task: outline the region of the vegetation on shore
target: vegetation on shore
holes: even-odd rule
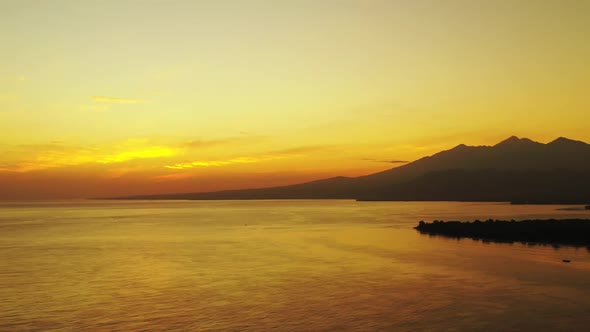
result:
[[[448,221],[442,221],[436,220],[430,223],[420,221],[418,226],[415,227],[420,233],[427,234],[458,238],[466,237],[485,241],[506,242],[516,242],[561,245],[590,246],[590,220],[586,219],[566,219],[528,220],[516,221],[494,220],[490,219],[485,221],[476,220],[472,222]]]

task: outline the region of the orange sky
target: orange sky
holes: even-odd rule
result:
[[[340,0],[262,1],[3,1],[0,5],[0,38],[3,42],[0,64],[0,199],[67,198],[196,191],[280,185],[340,175],[361,175],[401,165],[390,161],[410,161],[462,143],[489,146],[513,134],[544,142],[563,136],[590,142],[587,119],[590,102],[590,42],[589,1],[432,1]]]

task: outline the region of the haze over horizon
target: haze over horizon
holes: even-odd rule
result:
[[[0,4],[0,37],[3,41],[3,55],[0,65],[0,199],[69,198],[206,191],[284,185],[337,176],[359,176],[384,170],[460,145],[493,145],[513,135],[545,143],[561,136],[590,143],[587,120],[590,98],[586,90],[590,86],[589,1],[520,1],[516,4],[498,1],[328,1],[264,2],[219,1],[211,2],[171,1],[79,1],[5,1]]]

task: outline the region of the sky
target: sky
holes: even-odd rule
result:
[[[0,199],[79,198],[158,193],[189,192],[282,185],[336,176],[357,176],[392,168],[459,144],[492,145],[514,134],[546,143],[560,136],[589,142],[590,90],[590,2],[569,0],[480,0],[321,0],[101,1],[78,0],[64,1],[1,0],[0,13]]]

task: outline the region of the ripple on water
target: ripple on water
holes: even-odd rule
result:
[[[539,215],[557,216],[578,211],[533,210],[529,207],[465,203],[363,203],[348,201],[298,202],[230,202],[142,203],[69,206],[65,204],[53,208],[29,206],[2,209],[0,217],[0,331],[137,331],[170,330],[229,331],[316,331],[517,330],[583,330],[590,322],[590,256],[587,250],[486,243],[423,236],[411,229],[417,221],[437,213],[466,218],[476,215]],[[572,258],[572,264],[562,264],[563,257]]]

